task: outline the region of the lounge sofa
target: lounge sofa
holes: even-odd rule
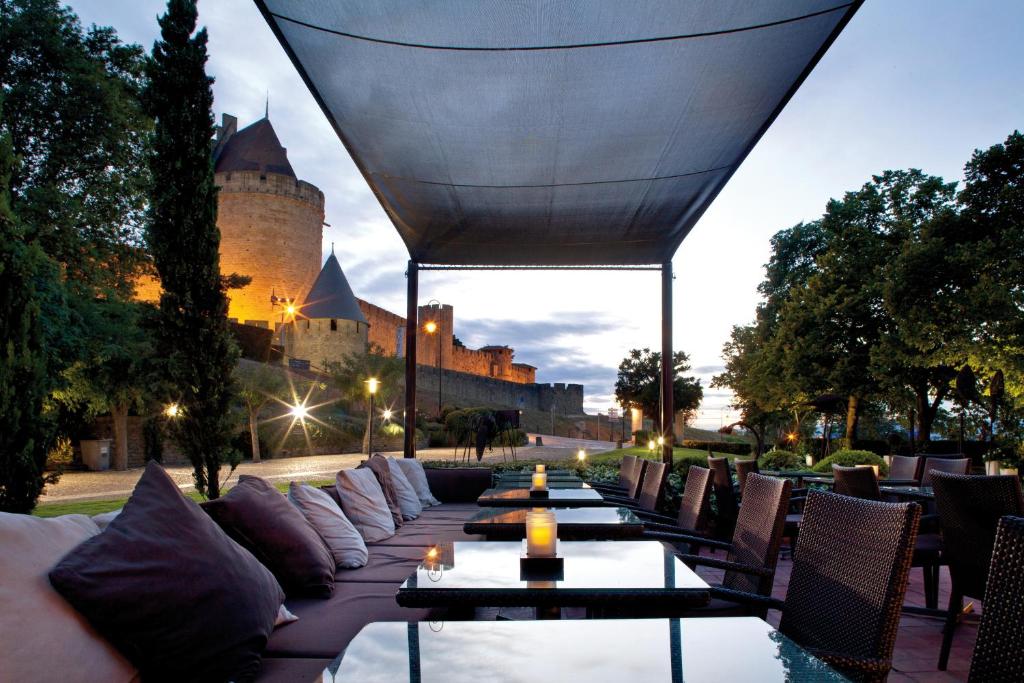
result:
[[[444,541],[483,540],[480,536],[466,535],[462,529],[464,522],[479,509],[475,502],[478,496],[491,485],[492,475],[489,468],[425,468],[432,494],[443,504],[425,509],[419,518],[405,523],[391,539],[367,544],[369,559],[367,565],[358,569],[337,569],[334,592],[329,599],[289,599],[285,604],[300,620],[276,629],[268,641],[258,681],[293,681],[314,680],[364,626],[375,621],[405,621],[450,618],[449,614],[437,611],[401,608],[394,600],[399,586],[423,559],[430,546]],[[331,495],[337,495],[332,487],[324,487]]]

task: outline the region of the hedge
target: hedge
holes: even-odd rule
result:
[[[796,470],[803,469],[805,462],[804,458],[797,454],[790,451],[776,449],[766,453],[758,461],[758,467],[762,470]]]
[[[848,467],[860,465],[878,465],[880,475],[888,475],[888,466],[881,456],[869,451],[859,450],[840,450],[819,462],[812,468],[815,472],[826,473],[832,473],[832,464]]]

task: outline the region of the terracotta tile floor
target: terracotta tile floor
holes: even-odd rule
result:
[[[888,680],[892,682],[921,681],[966,681],[977,630],[977,618],[980,614],[981,605],[977,600],[974,604],[974,612],[956,629],[947,672],[941,672],[936,669],[941,642],[942,621],[934,618],[902,614],[894,654],[894,668]],[[921,568],[916,568],[911,571],[905,603],[909,605],[925,606]],[[784,599],[792,565],[787,556],[780,559],[772,594]],[[948,604],[949,575],[943,567],[940,582],[939,606],[944,607]],[[702,568],[697,572],[709,582],[717,582],[721,577],[721,572]],[[779,611],[769,612],[769,621],[774,625],[778,625]]]

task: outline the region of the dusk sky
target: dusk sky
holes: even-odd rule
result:
[[[973,149],[993,145],[1024,125],[1024,2],[1013,0],[868,0],[682,245],[675,257],[675,347],[687,351],[706,391],[697,426],[715,428],[728,418],[729,393],[708,387],[711,377],[722,368],[721,349],[733,325],[751,321],[772,233],[821,215],[827,200],[857,187],[882,170],[915,167],[957,181]],[[237,115],[240,128],[262,117],[268,91],[270,118],[299,177],[318,186],[326,195],[325,257],[332,243],[356,295],[404,315],[406,248],[251,0],[200,0],[200,21],[210,33],[208,72],[214,77],[215,112]],[[420,275],[421,304],[432,298],[455,307],[457,335],[470,347],[504,343],[516,349],[516,360],[538,366],[538,381],[584,383],[587,411],[606,411],[612,403],[616,366],[631,347],[659,347],[659,277],[658,273],[558,272],[427,272]],[[113,25],[124,41],[141,43],[148,51],[158,34],[157,16],[165,10],[161,0],[83,0],[70,3],[85,24]]]

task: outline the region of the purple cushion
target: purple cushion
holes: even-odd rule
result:
[[[402,526],[403,521],[399,499],[391,479],[390,467],[385,457],[375,454],[358,466],[358,468],[368,468],[373,472],[382,489],[396,529]]]
[[[235,540],[254,554],[278,579],[288,596],[328,597],[333,590],[335,562],[329,550],[317,531],[288,499],[262,478],[242,475],[239,479],[239,483],[223,497],[203,503],[203,509]]]
[[[77,546],[50,571],[49,578],[55,589],[141,670],[143,680],[252,680],[260,666],[261,655],[285,595],[272,574],[247,551],[231,540],[194,502],[186,498],[159,465],[150,462],[121,514],[111,521],[106,530]]]

